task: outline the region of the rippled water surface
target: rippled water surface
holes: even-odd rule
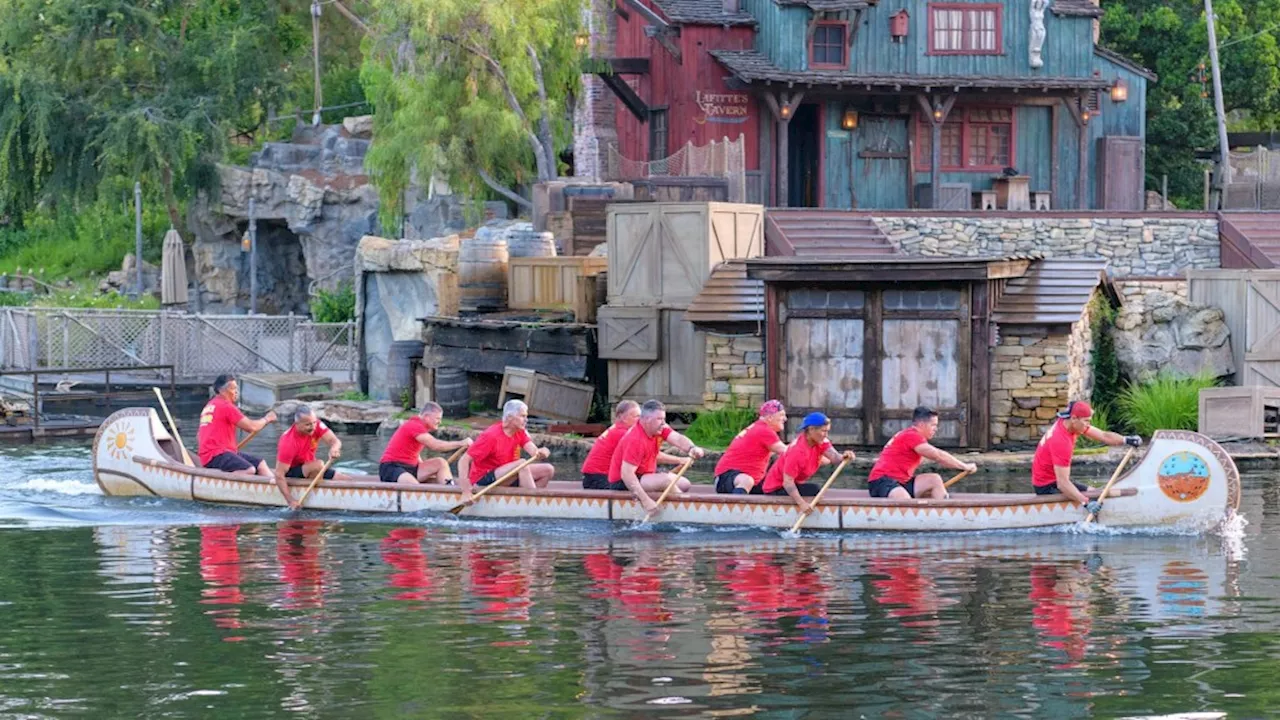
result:
[[[910,537],[817,535],[796,540],[763,530],[634,529],[595,523],[499,523],[423,517],[395,518],[229,509],[163,500],[103,498],[92,481],[87,445],[0,449],[0,717],[430,717],[519,718],[752,716],[761,718],[1140,717],[1177,713],[1213,713],[1206,718],[1280,716],[1280,484],[1272,474],[1247,475],[1242,508],[1248,523],[1241,536],[1229,538],[1032,532]],[[371,468],[382,442],[355,438],[347,447],[355,467]]]

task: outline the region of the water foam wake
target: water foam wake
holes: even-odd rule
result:
[[[55,494],[74,496],[87,495],[102,495],[102,491],[97,484],[74,480],[60,480],[45,478],[36,478],[9,487],[16,490],[30,490]]]

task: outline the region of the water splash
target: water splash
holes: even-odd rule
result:
[[[55,494],[72,496],[87,495],[103,495],[100,487],[95,483],[90,483],[74,480],[60,480],[45,478],[35,478],[10,487],[14,490],[30,490]]]

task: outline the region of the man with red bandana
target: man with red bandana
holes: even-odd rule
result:
[[[787,416],[783,404],[776,400],[769,400],[760,407],[757,420],[738,434],[731,442],[714,469],[716,492],[723,494],[763,494],[759,484],[764,479],[770,457],[774,454],[782,455],[787,446],[778,435],[785,427]]]
[[[1090,405],[1084,401],[1071,401],[1065,409],[1057,414],[1057,419],[1041,439],[1034,454],[1032,466],[1032,483],[1037,495],[1061,494],[1095,515],[1102,509],[1101,499],[1090,502],[1084,493],[1090,488],[1086,485],[1070,480],[1071,463],[1077,439],[1082,435],[1106,445],[1139,447],[1142,441],[1139,436],[1126,436],[1092,427],[1090,423],[1092,412]]]

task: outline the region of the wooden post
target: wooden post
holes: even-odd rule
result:
[[[1060,120],[1059,108],[1056,103],[1049,108],[1051,113],[1050,144],[1050,163],[1051,169],[1050,188],[1051,198],[1055,208],[1061,201],[1061,196],[1059,188],[1060,164],[1060,157],[1057,140],[1059,136]]]
[[[777,154],[776,173],[777,207],[787,207],[789,203],[788,193],[789,155],[789,123],[805,93],[797,92],[793,94],[781,93],[776,99],[771,92],[766,92],[764,96],[766,103],[774,117],[777,131]]]
[[[1087,117],[1082,94],[1071,99],[1063,98],[1062,103],[1068,110],[1078,130],[1078,166],[1076,182],[1077,201],[1076,206],[1079,210],[1088,208],[1087,193],[1087,170],[1088,150],[1087,146],[1088,134]]]
[[[921,94],[916,96],[918,102],[925,116],[931,127],[930,207],[934,209],[938,207],[941,173],[940,160],[941,129],[956,99],[955,95],[948,96],[945,100]]]

